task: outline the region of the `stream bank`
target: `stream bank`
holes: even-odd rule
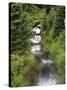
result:
[[[44,66],[44,68],[43,68],[38,76],[37,80],[36,81],[38,82],[35,82],[37,86],[51,85],[53,85],[57,84],[57,74],[53,66],[53,62],[48,55],[44,54],[43,50],[42,52],[41,41],[41,33],[40,35],[41,29],[38,27],[34,27],[33,30],[34,35],[32,39],[31,37],[32,47],[31,45],[31,50],[32,54],[36,55],[35,56],[39,57],[40,61]]]

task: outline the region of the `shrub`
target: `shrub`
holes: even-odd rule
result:
[[[33,82],[35,82],[35,78],[36,80],[38,74],[41,70],[43,66],[40,62],[39,64],[39,62],[33,55],[29,54],[25,55],[27,54],[21,56],[17,54],[15,55],[16,54],[12,54],[11,58],[12,56],[11,61],[11,86],[26,86],[33,85]]]
[[[42,29],[41,33],[42,39],[42,47],[44,52],[48,53],[53,60],[54,61],[54,65],[56,69],[58,74],[59,74],[59,83],[64,83],[65,79],[65,57],[64,59],[65,55],[65,50],[64,52],[65,46],[65,29],[64,31],[65,27],[64,23],[65,17],[65,11],[64,6],[60,7],[62,6],[54,6],[53,8],[52,6],[48,14],[46,16],[45,14],[47,13],[44,12],[45,17],[43,21],[42,19]]]

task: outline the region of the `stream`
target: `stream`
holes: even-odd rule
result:
[[[40,73],[38,77],[38,79],[36,83],[37,86],[42,86],[49,85],[53,85],[57,84],[57,74],[55,70],[54,69],[53,64],[52,66],[53,61],[46,55],[43,53],[41,46],[41,37],[40,33],[41,31],[40,27],[34,27],[33,30],[34,35],[33,36],[31,39],[32,45],[31,46],[31,50],[32,54],[33,54],[39,57],[41,61],[44,65],[45,66],[41,72]]]

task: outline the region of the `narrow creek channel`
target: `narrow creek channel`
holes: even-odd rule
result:
[[[41,29],[39,27],[35,27],[33,28],[33,32],[34,34],[32,39],[31,37],[32,47],[31,45],[31,50],[32,54],[37,55],[40,59],[42,63],[43,63],[45,67],[43,69],[40,73],[38,77],[38,79],[36,83],[37,86],[42,86],[49,85],[53,85],[57,84],[57,75],[56,71],[55,71],[53,66],[52,65],[53,61],[47,56],[43,53],[41,46],[41,34],[40,36]]]

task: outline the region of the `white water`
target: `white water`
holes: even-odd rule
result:
[[[35,27],[34,29],[33,27],[33,31],[37,34],[40,34],[40,30],[41,31],[39,28]]]
[[[53,61],[49,58],[46,58],[42,51],[41,50],[41,39],[40,32],[41,32],[40,28],[36,27],[33,29],[34,36],[31,40],[32,44],[31,49],[32,54],[36,55],[41,56],[40,58],[42,63],[45,65],[46,65],[39,75],[38,77],[38,81],[37,81],[36,85],[40,86],[49,85],[55,85],[57,82],[57,75],[52,65]]]
[[[53,62],[53,61],[49,59],[45,60],[47,59],[43,60],[45,59],[41,59],[42,63],[47,64],[52,64]]]

